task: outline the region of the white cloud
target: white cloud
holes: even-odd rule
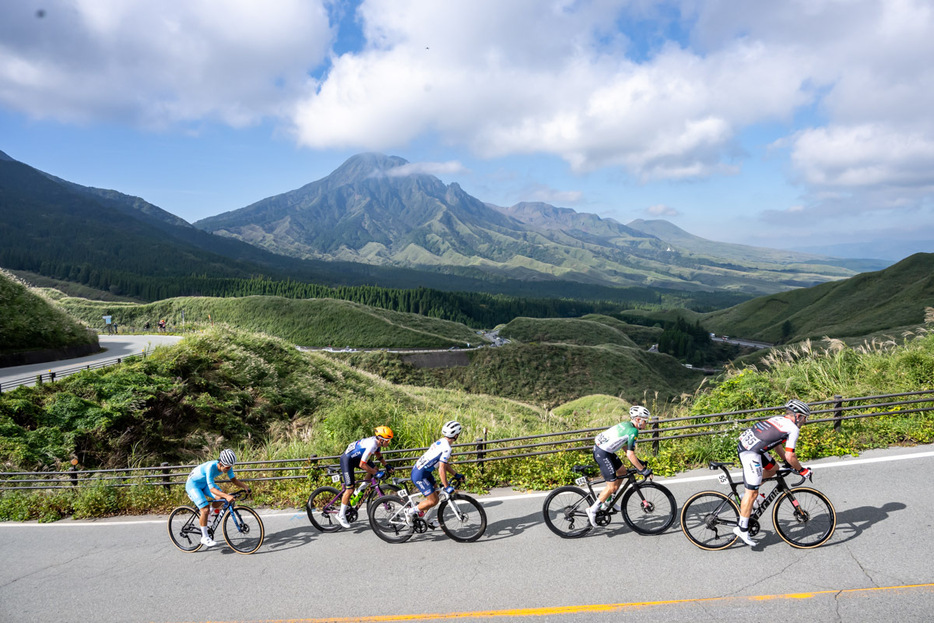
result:
[[[389,169],[383,172],[387,177],[403,177],[414,175],[424,174],[437,176],[454,175],[466,173],[467,169],[458,161],[450,161],[446,162],[427,162],[409,163]]]
[[[656,217],[668,216],[671,217],[680,215],[679,211],[672,207],[664,204],[657,204],[647,208],[646,213],[651,216]]]
[[[239,128],[275,114],[307,84],[307,72],[324,61],[332,38],[323,0],[276,0],[264,4],[247,0],[71,0],[4,2],[0,19],[0,104],[31,116],[78,123],[115,122],[153,127],[216,120]],[[46,13],[42,20],[34,16],[39,5]]]

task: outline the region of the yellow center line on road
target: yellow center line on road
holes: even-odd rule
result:
[[[460,619],[474,619],[504,617],[528,617],[611,612],[616,611],[668,605],[738,601],[752,601],[808,599],[821,595],[832,595],[839,596],[848,594],[916,589],[934,589],[934,583],[924,584],[808,592],[752,596],[737,596],[657,601],[556,607],[547,607],[444,613],[431,613],[400,615],[381,615],[356,617],[306,618],[293,618],[289,619],[212,621],[203,623],[379,623],[401,621],[426,621]]]

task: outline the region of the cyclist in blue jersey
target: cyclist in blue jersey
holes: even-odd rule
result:
[[[339,524],[345,528],[349,528],[350,524],[346,518],[346,512],[349,506],[355,483],[354,469],[359,468],[371,476],[382,478],[386,471],[392,471],[381,454],[381,448],[386,447],[394,436],[393,431],[387,426],[377,426],[373,436],[353,442],[347,446],[340,459],[340,464],[344,489],[342,497],[341,506],[337,519]],[[377,471],[370,460],[371,456],[382,463],[384,470]]]
[[[217,461],[209,461],[201,464],[194,468],[188,477],[185,487],[187,495],[200,510],[199,524],[202,533],[201,544],[208,548],[217,544],[208,533],[207,523],[209,511],[212,506],[218,511],[222,504],[217,498],[231,502],[235,499],[233,495],[226,494],[217,485],[214,479],[222,473],[227,475],[232,483],[241,488],[250,491],[250,487],[238,479],[232,470],[236,462],[236,457],[233,451],[229,449],[222,450]]]
[[[758,491],[762,481],[773,476],[778,470],[778,466],[769,454],[769,450],[774,448],[781,458],[801,475],[806,477],[810,475],[811,470],[801,465],[794,452],[801,426],[805,424],[810,413],[810,407],[799,399],[790,399],[785,406],[785,414],[776,416],[760,422],[740,434],[738,444],[738,455],[743,468],[745,492],[741,505],[738,526],[733,529],[734,533],[750,546],[756,545],[748,531],[748,526],[751,514],[761,499]]]
[[[456,473],[450,462],[452,451],[451,445],[456,441],[463,428],[458,421],[448,421],[443,426],[441,432],[442,438],[433,443],[421,457],[416,461],[411,473],[411,478],[414,484],[425,497],[415,508],[406,508],[405,521],[411,525],[414,521],[415,513],[422,515],[429,509],[438,504],[439,498],[433,473],[436,467],[440,465],[438,472],[444,491],[450,494],[454,492],[454,487],[449,484],[448,475],[450,474],[456,480],[464,480],[463,475]]]
[[[638,471],[646,477],[651,476],[652,470],[643,464],[635,453],[636,440],[639,430],[643,429],[650,416],[649,410],[643,406],[635,405],[629,409],[630,422],[623,422],[604,431],[595,438],[593,455],[606,484],[595,503],[585,511],[592,527],[597,527],[596,514],[601,507],[620,487],[620,479],[625,473],[625,467],[616,453],[625,447],[627,458]]]

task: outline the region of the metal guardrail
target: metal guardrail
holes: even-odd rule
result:
[[[49,371],[6,381],[0,382],[0,393],[13,389],[20,386],[39,385],[49,382],[54,382],[60,379],[82,371],[107,367],[119,364],[125,361],[144,358],[152,351],[143,351],[139,354],[132,354],[119,357],[91,362],[84,365],[61,369],[56,371]]]
[[[193,465],[172,465],[164,463],[159,466],[97,470],[79,470],[72,467],[69,471],[46,472],[0,472],[0,491],[39,489],[65,489],[84,484],[104,484],[117,487],[133,486],[142,483],[166,486],[183,486]],[[482,470],[486,463],[574,451],[592,450],[594,434],[604,430],[605,426],[502,439],[478,439],[473,442],[456,444],[457,464],[478,464]],[[830,423],[838,431],[846,420],[934,412],[934,389],[925,391],[846,398],[835,396],[829,400],[810,403],[812,413],[809,424]],[[783,410],[783,405],[746,410],[655,420],[640,435],[640,442],[651,444],[653,454],[657,455],[661,442],[733,433],[762,418],[764,414]],[[252,482],[315,479],[326,473],[326,467],[339,464],[339,455],[258,461],[245,461],[237,465],[236,472],[241,479]],[[408,448],[382,451],[387,462],[400,470],[410,468],[414,461],[427,448]]]

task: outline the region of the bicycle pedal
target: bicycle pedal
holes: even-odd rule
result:
[[[432,522],[426,522],[429,529],[433,530],[437,529],[438,526]]]

